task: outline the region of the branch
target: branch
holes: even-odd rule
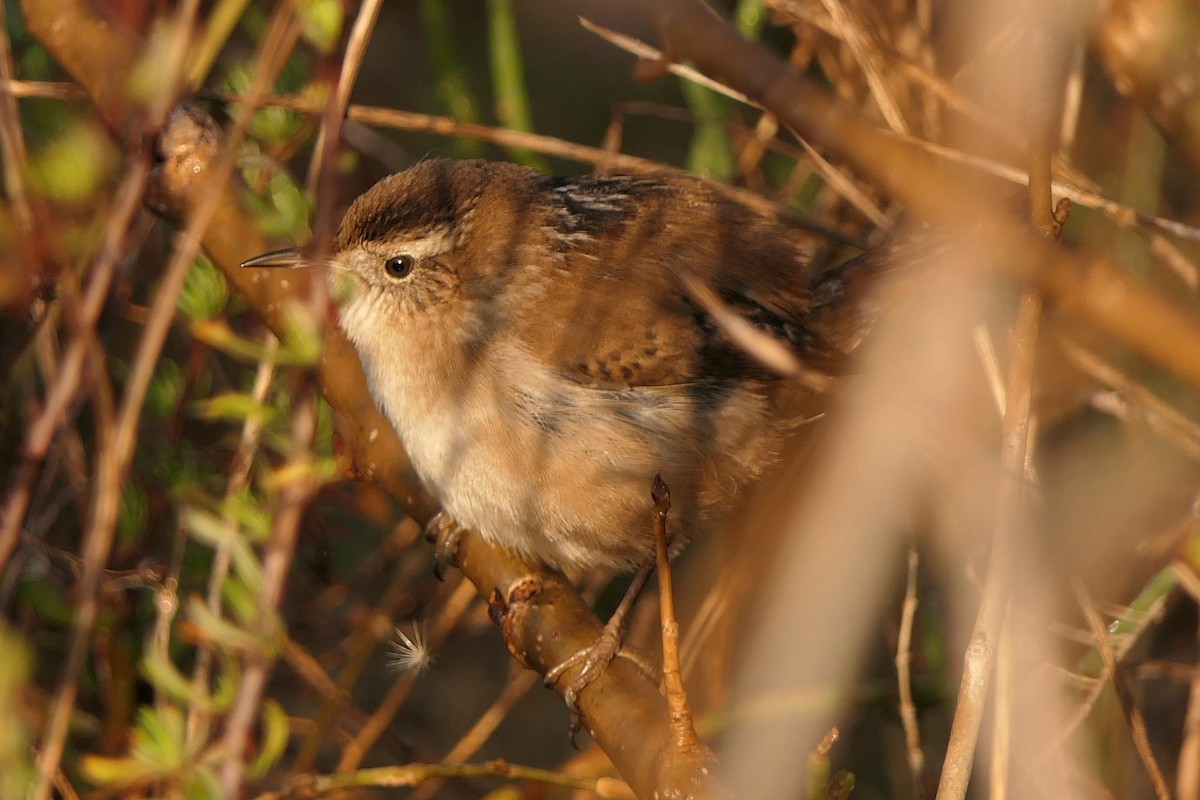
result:
[[[464,572],[485,598],[495,591],[508,598],[512,586],[537,587],[505,626],[509,648],[522,654],[526,664],[542,673],[593,642],[600,630],[600,622],[562,575],[532,566],[468,533],[460,540],[458,554]],[[357,354],[339,329],[327,331],[317,380],[332,409],[351,470],[382,485],[421,524],[436,512],[436,502],[421,485],[395,433],[373,403]],[[139,44],[117,35],[80,0],[26,3],[28,25],[57,60],[79,81],[114,131],[121,131],[141,113],[128,102],[124,88],[140,53]],[[639,796],[651,795],[659,758],[668,740],[666,707],[655,685],[627,660],[619,659],[581,694],[580,709],[586,727]],[[286,336],[285,315],[288,304],[307,299],[309,278],[303,271],[241,270],[240,262],[269,248],[240,202],[240,184],[226,182],[201,243],[230,283],[278,336]],[[208,177],[223,148],[221,131],[211,118],[195,108],[180,106],[171,115],[159,138],[161,160],[150,176],[146,202],[153,212],[182,223],[190,218],[209,184]]]
[[[839,101],[761,45],[748,40],[698,0],[661,0],[655,3],[615,0],[602,9],[606,19],[621,20],[632,14],[647,19],[660,34],[666,59],[674,62],[691,61],[702,71],[759,104],[824,154],[847,163],[865,179],[900,200],[924,218],[951,231],[970,231],[979,250],[993,254],[997,268],[1016,278],[1031,282],[1063,311],[1108,333],[1172,372],[1195,388],[1200,388],[1200,318],[1171,297],[1132,277],[1105,255],[1067,253],[1007,212],[1000,202],[977,191],[979,180],[962,168],[941,161],[914,144],[886,134],[855,109]]]

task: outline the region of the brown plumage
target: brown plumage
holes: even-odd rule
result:
[[[697,277],[758,328],[787,344],[803,362],[827,363],[832,351],[823,310],[844,306],[838,275],[813,283],[805,259],[774,219],[735,201],[701,181],[672,174],[556,179],[510,163],[432,160],[381,181],[354,202],[340,225],[333,269],[353,276],[350,300],[342,308],[342,324],[362,357],[374,396],[399,433],[419,473],[457,522],[504,546],[560,565],[627,566],[652,553],[649,483],[660,472],[672,488],[674,533],[681,539],[717,525],[740,492],[770,463],[787,420],[780,419],[774,402],[783,380],[735,345],[680,284],[683,275]]]

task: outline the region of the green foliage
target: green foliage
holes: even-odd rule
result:
[[[147,105],[162,93],[169,91],[171,87],[168,83],[170,72],[162,67],[168,62],[176,33],[173,25],[161,24],[152,29],[143,54],[129,79],[129,90],[131,98],[140,104]]]
[[[188,319],[212,319],[224,313],[229,297],[227,283],[223,275],[206,255],[198,255],[189,272],[177,305],[181,314]]]
[[[250,768],[251,777],[260,778],[278,761],[285,751],[290,733],[287,714],[279,703],[273,700],[268,700],[263,703],[261,718],[263,736],[258,757]]]
[[[85,203],[112,177],[117,161],[117,151],[110,138],[95,124],[81,119],[69,125],[50,141],[41,146],[31,159],[27,169],[27,178],[31,187],[50,200],[70,204]]]
[[[241,535],[239,527],[231,521],[193,507],[183,509],[183,525],[196,540],[214,549],[223,549],[229,552],[235,572],[248,584],[253,587],[261,586],[262,568],[251,546],[251,542]]]
[[[422,0],[421,7],[423,31],[435,73],[438,95],[446,114],[463,123],[476,123],[480,122],[479,104],[470,88],[465,67],[454,39],[454,26],[451,19],[451,10],[446,0]],[[456,155],[461,158],[479,158],[485,153],[482,143],[475,139],[456,137],[454,145]]]
[[[331,50],[338,44],[343,22],[343,5],[337,0],[299,0],[296,6],[296,11],[301,23],[302,35],[319,50],[326,53]]]
[[[117,542],[123,546],[134,546],[143,535],[149,515],[149,500],[146,490],[138,480],[129,480],[122,490],[117,527]]]
[[[182,372],[177,362],[165,357],[159,364],[149,387],[145,406],[147,414],[156,419],[164,419],[176,410],[182,398],[184,389]]]
[[[211,693],[195,686],[191,678],[178,670],[165,653],[152,649],[146,653],[141,665],[143,676],[172,702],[191,710],[209,713],[221,712],[229,708],[234,698],[240,674],[237,661],[224,655],[223,650],[216,690]]]
[[[246,394],[234,392],[220,394],[206,400],[198,401],[195,405],[195,413],[203,419],[214,420],[245,421],[250,419],[270,423],[275,417],[275,410],[270,406],[257,401]]]
[[[0,726],[0,797],[18,798],[27,796],[33,773],[29,732],[26,728],[21,710],[22,696],[26,691],[32,665],[32,658],[28,648],[20,636],[0,622],[0,686],[0,714],[6,722]]]
[[[688,167],[690,171],[724,181],[730,180],[735,172],[736,164],[733,153],[732,139],[723,122],[731,115],[731,107],[725,98],[710,90],[684,79],[681,84],[685,98],[697,119],[689,156]]]
[[[61,627],[69,627],[74,618],[74,608],[68,601],[59,582],[43,570],[26,570],[17,589],[18,599],[22,607],[30,610],[42,621]]]
[[[267,106],[256,110],[252,115],[249,132],[252,139],[260,141],[269,146],[277,146],[289,141],[301,133],[306,128],[306,122],[303,116],[293,110],[277,106]],[[249,63],[239,63],[230,69],[224,78],[224,87],[229,93],[240,94],[249,90],[252,82],[253,66]],[[232,114],[237,114],[240,104],[234,102],[229,109]]]
[[[740,0],[733,13],[733,22],[740,32],[748,38],[757,39],[767,21],[767,9],[764,0]]]
[[[289,303],[283,310],[283,323],[285,334],[279,353],[279,360],[283,363],[312,366],[316,364],[320,358],[323,341],[321,334],[323,323],[316,318],[309,306],[299,303]]]
[[[511,0],[488,0],[489,22],[489,43],[496,114],[502,125],[513,130],[530,132],[534,130],[525,74],[521,43]],[[548,165],[544,158],[530,151],[520,148],[510,148],[510,154],[517,162],[548,172]]]
[[[81,769],[85,776],[95,784],[111,786],[142,784],[158,779],[178,786],[187,780],[187,774],[190,770],[190,755],[185,745],[184,715],[180,709],[170,706],[160,709],[144,706],[138,710],[129,756],[117,758],[92,755],[83,757]]]
[[[302,188],[290,173],[276,170],[267,176],[262,194],[253,193],[246,195],[246,201],[252,212],[258,228],[266,237],[297,241],[304,241],[309,238],[308,223],[312,210],[311,203]],[[257,165],[265,160],[257,155],[257,149],[249,145],[247,152],[243,157],[244,173],[248,185],[259,185],[264,174]]]

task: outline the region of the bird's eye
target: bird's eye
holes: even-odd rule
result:
[[[415,260],[413,256],[406,254],[391,257],[386,260],[384,266],[385,271],[388,276],[394,279],[402,279],[407,277],[412,271],[415,264]]]

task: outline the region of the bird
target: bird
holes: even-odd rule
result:
[[[555,177],[510,162],[429,159],[381,180],[351,203],[336,234],[327,267],[345,292],[338,321],[358,352],[374,399],[398,433],[415,469],[453,523],[520,555],[563,569],[631,570],[655,553],[649,487],[656,473],[670,481],[673,510],[669,530],[675,552],[689,539],[719,528],[738,500],[772,463],[795,421],[781,402],[789,378],[747,349],[720,316],[732,314],[763,340],[779,345],[809,369],[830,369],[850,346],[840,318],[855,286],[842,269],[812,276],[809,258],[775,214],[741,201],[706,180],[676,172]],[[247,267],[302,257],[292,249],[250,260]]]

